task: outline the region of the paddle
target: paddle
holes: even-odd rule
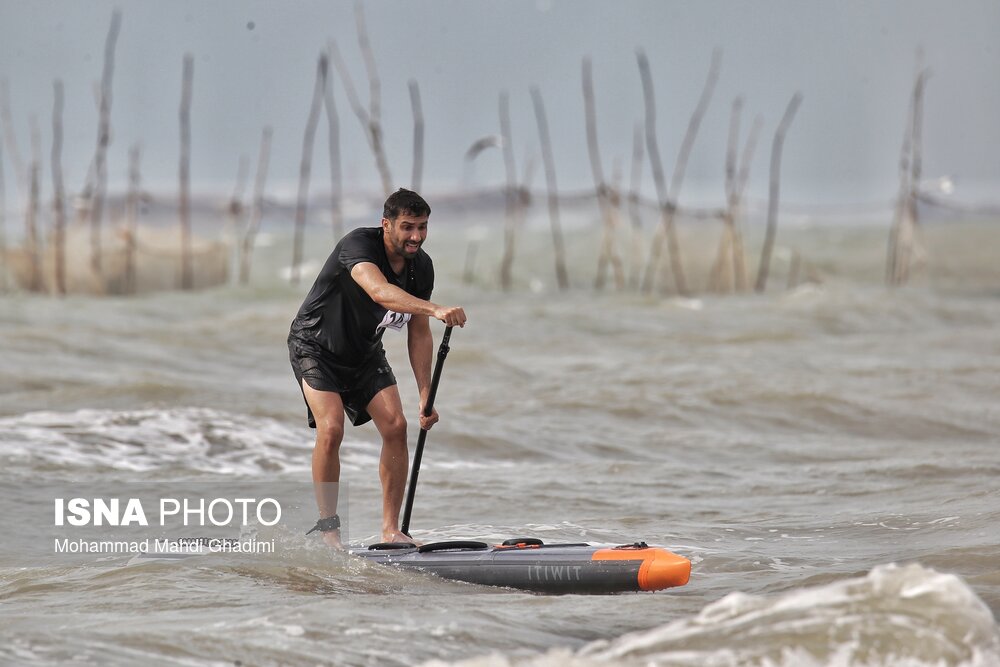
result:
[[[401,532],[409,537],[409,525],[424,445],[428,431],[422,428],[420,431],[411,471],[408,492],[401,527]],[[438,352],[436,364],[433,373],[429,393],[423,412],[423,416],[431,416],[445,358],[450,350],[449,344],[452,327],[448,326],[445,330]]]

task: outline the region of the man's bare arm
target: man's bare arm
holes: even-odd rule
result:
[[[362,262],[351,268],[351,276],[360,287],[377,303],[394,312],[433,317],[444,322],[448,326],[464,326],[466,318],[463,308],[457,307],[446,307],[419,298],[394,285],[390,284],[377,266],[369,262]]]
[[[435,409],[430,416],[424,416],[424,411],[429,395],[432,374],[433,340],[428,317],[423,315],[413,315],[407,326],[409,359],[419,391],[420,401],[420,427],[427,430],[438,421],[438,415]]]
[[[408,339],[407,343],[410,362],[420,394],[421,403],[425,404],[429,392],[432,372],[433,341],[428,317],[423,315],[413,315],[407,326]]]

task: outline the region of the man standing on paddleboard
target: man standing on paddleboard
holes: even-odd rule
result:
[[[399,529],[399,516],[408,470],[406,423],[395,377],[385,357],[381,339],[386,329],[407,330],[409,359],[420,394],[420,428],[428,429],[439,420],[435,409],[428,417],[423,414],[430,388],[433,347],[429,318],[434,317],[449,326],[464,326],[466,318],[463,308],[442,306],[429,302],[434,282],[433,262],[421,246],[426,238],[430,207],[418,193],[401,188],[385,201],[381,227],[356,229],[345,235],[332,252],[291,324],[288,345],[291,365],[306,402],[309,426],[316,429],[316,442],[312,458],[312,473],[320,519],[313,530],[320,530],[327,544],[341,549],[336,490],[340,475],[339,448],[343,437],[345,412],[355,426],[373,421],[383,440],[379,469],[383,495],[382,541],[389,542],[411,542]]]

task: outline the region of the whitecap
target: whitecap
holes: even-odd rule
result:
[[[236,414],[205,408],[182,407],[165,409],[119,410],[82,409],[70,412],[41,411],[0,419],[0,459],[8,470],[23,466],[29,470],[47,469],[98,470],[106,469],[132,471],[169,470],[251,475],[281,472],[302,472],[310,470],[312,433],[303,428],[292,428],[270,418]],[[372,465],[377,459],[377,447],[371,443],[350,441],[343,449],[343,465],[349,469]]]
[[[607,640],[595,641],[574,652],[564,647],[529,656],[494,653],[452,663],[436,660],[423,663],[423,667],[539,667],[558,666],[575,667],[668,665],[672,667],[885,667],[992,667],[1000,663],[1000,633],[988,608],[960,578],[916,565],[899,566],[892,564],[875,567],[867,576],[798,590],[771,598],[735,592],[709,605],[695,616]]]

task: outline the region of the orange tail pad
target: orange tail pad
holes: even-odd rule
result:
[[[649,547],[638,549],[600,549],[592,554],[592,560],[619,560],[642,561],[638,574],[638,583],[641,590],[650,591],[685,585],[689,581],[691,568],[690,560],[662,548]]]

